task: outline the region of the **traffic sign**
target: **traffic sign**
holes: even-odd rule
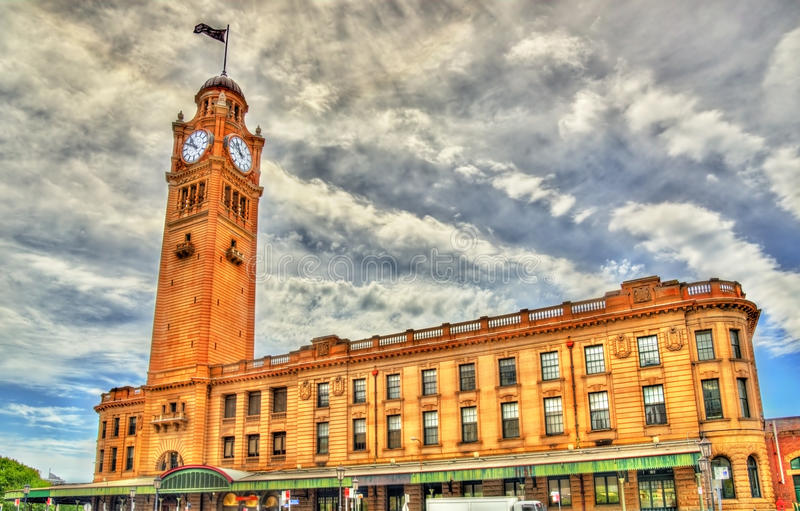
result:
[[[291,499],[288,501],[290,505],[299,505],[299,499]]]

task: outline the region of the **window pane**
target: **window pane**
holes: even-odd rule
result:
[[[541,353],[542,380],[549,380],[558,379],[560,375],[559,371],[558,352]]]
[[[589,393],[589,400],[591,420],[591,429],[594,430],[610,429],[610,418],[608,402],[608,396],[606,391]]]
[[[512,385],[516,384],[516,367],[515,358],[499,359],[500,386]]]
[[[326,421],[325,423],[317,423],[317,454],[328,454],[328,445],[329,425]]]
[[[718,379],[701,380],[706,415],[706,419],[714,419],[723,417]]]
[[[366,419],[353,419],[353,450],[358,451],[362,450],[366,450]]]
[[[387,399],[400,399],[400,374],[393,374],[391,375],[387,375]]]
[[[643,391],[645,410],[646,424],[666,424],[666,413],[664,400],[663,385],[655,385],[643,387]]]
[[[236,395],[232,394],[225,396],[224,409],[224,418],[231,418],[235,417],[236,411]]]
[[[741,418],[749,418],[750,416],[749,404],[747,392],[747,378],[737,378],[737,383],[740,405]]]
[[[429,411],[423,413],[424,436],[423,443],[426,445],[433,445],[438,444],[438,411]]]
[[[735,489],[732,470],[730,461],[726,458],[722,456],[713,459],[711,463],[712,465],[712,475],[715,467],[721,467],[727,468],[731,478],[722,480],[722,493],[723,499],[731,499],[735,498]]]
[[[637,339],[640,365],[642,367],[656,365],[660,365],[660,357],[658,347],[658,340],[656,335],[641,337]]]
[[[729,330],[730,339],[732,351],[732,356],[735,358],[741,358],[741,349],[739,339],[739,330]]]
[[[468,443],[477,441],[477,407],[461,407],[462,433],[462,442]]]
[[[353,403],[362,403],[366,402],[366,379],[354,379],[353,382]]]
[[[561,397],[544,398],[546,434],[550,435],[563,433],[563,422]]]
[[[757,464],[755,460],[752,456],[748,456],[747,463],[748,474],[751,492],[751,496],[754,498],[760,498],[761,496],[760,485],[759,481]]]
[[[282,387],[273,389],[273,400],[272,413],[281,413],[286,412],[287,402],[287,387]]]
[[[329,383],[319,383],[317,386],[317,407],[324,408],[329,406]]]
[[[603,346],[601,345],[585,347],[586,374],[592,374],[601,373],[605,372]]]
[[[468,391],[475,390],[476,386],[475,379],[475,368],[474,364],[470,363],[471,364],[463,364],[459,366],[460,391]]]
[[[712,336],[711,331],[700,331],[696,332],[696,341],[699,360],[710,360],[715,358]]]
[[[501,412],[503,424],[503,438],[515,438],[519,437],[518,405],[515,401],[511,403],[503,403],[501,406]]]
[[[423,395],[433,395],[437,394],[437,387],[436,370],[434,369],[422,370],[423,390]]]
[[[387,447],[392,449],[401,447],[401,419],[400,415],[391,415],[387,417]]]
[[[248,415],[252,416],[256,415],[260,415],[261,393],[259,392],[250,392],[248,395]]]

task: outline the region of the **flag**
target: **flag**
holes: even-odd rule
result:
[[[226,37],[227,33],[227,29],[215,29],[203,23],[201,23],[196,25],[194,29],[194,33],[203,33],[221,42],[225,42]]]

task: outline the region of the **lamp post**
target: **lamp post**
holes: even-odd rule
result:
[[[626,511],[626,505],[624,483],[625,483],[626,473],[625,471],[619,471],[617,474],[619,483],[618,490],[620,495],[620,499],[622,508],[622,511]]]
[[[353,494],[351,498],[355,499],[354,500],[354,506],[353,504],[354,511],[358,511],[359,509],[358,490],[358,480],[357,478],[353,478],[352,483],[352,492]]]
[[[23,487],[24,499],[24,506],[25,511],[28,509],[27,504],[28,495],[30,491],[31,485],[27,484]]]
[[[135,505],[136,487],[130,489],[130,511],[134,511],[135,507]]]
[[[700,484],[701,491],[706,481],[710,481],[710,468],[711,442],[704,436],[698,444],[701,454],[698,464],[702,477],[697,479],[702,479],[703,483]],[[705,494],[702,494],[700,500],[701,511],[705,511],[703,509],[704,504]],[[713,501],[711,505],[713,507]]]
[[[156,476],[153,481],[153,485],[155,490],[154,511],[159,511],[159,499],[158,490],[160,489],[162,480],[159,476]]]
[[[338,481],[339,488],[338,503],[338,511],[343,511],[342,502],[342,483],[344,476],[344,472],[345,470],[343,466],[339,465],[336,469]]]

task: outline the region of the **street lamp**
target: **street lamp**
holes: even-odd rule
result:
[[[31,486],[27,484],[23,487],[24,499],[24,509],[27,511],[28,507],[27,506],[27,501]]]
[[[343,466],[339,465],[336,469],[339,487],[338,504],[338,511],[342,511],[342,482],[344,475],[345,470]]]
[[[154,511],[159,511],[159,501],[158,490],[159,490],[161,486],[162,480],[160,476],[156,476],[153,481],[153,485],[155,490]]]
[[[352,483],[352,489],[353,493],[352,498],[355,499],[353,509],[354,507],[354,511],[358,511],[359,507],[358,492],[358,480],[357,478],[353,478]]]
[[[135,505],[136,488],[132,487],[130,490],[130,500],[131,502],[130,507],[130,511],[134,511]]]
[[[626,511],[626,507],[625,490],[624,485],[627,473],[624,471],[618,471],[617,475],[619,483],[618,490],[620,498],[621,496],[621,501],[622,511]]]
[[[701,456],[698,462],[699,469],[701,474],[697,475],[699,482],[702,474],[702,480],[705,481],[708,475],[710,481],[710,468],[711,442],[704,436],[699,443],[698,441],[698,447],[700,448]],[[705,495],[701,494],[700,497],[700,501],[701,511],[703,511]],[[704,484],[700,483],[700,488],[703,488]]]

